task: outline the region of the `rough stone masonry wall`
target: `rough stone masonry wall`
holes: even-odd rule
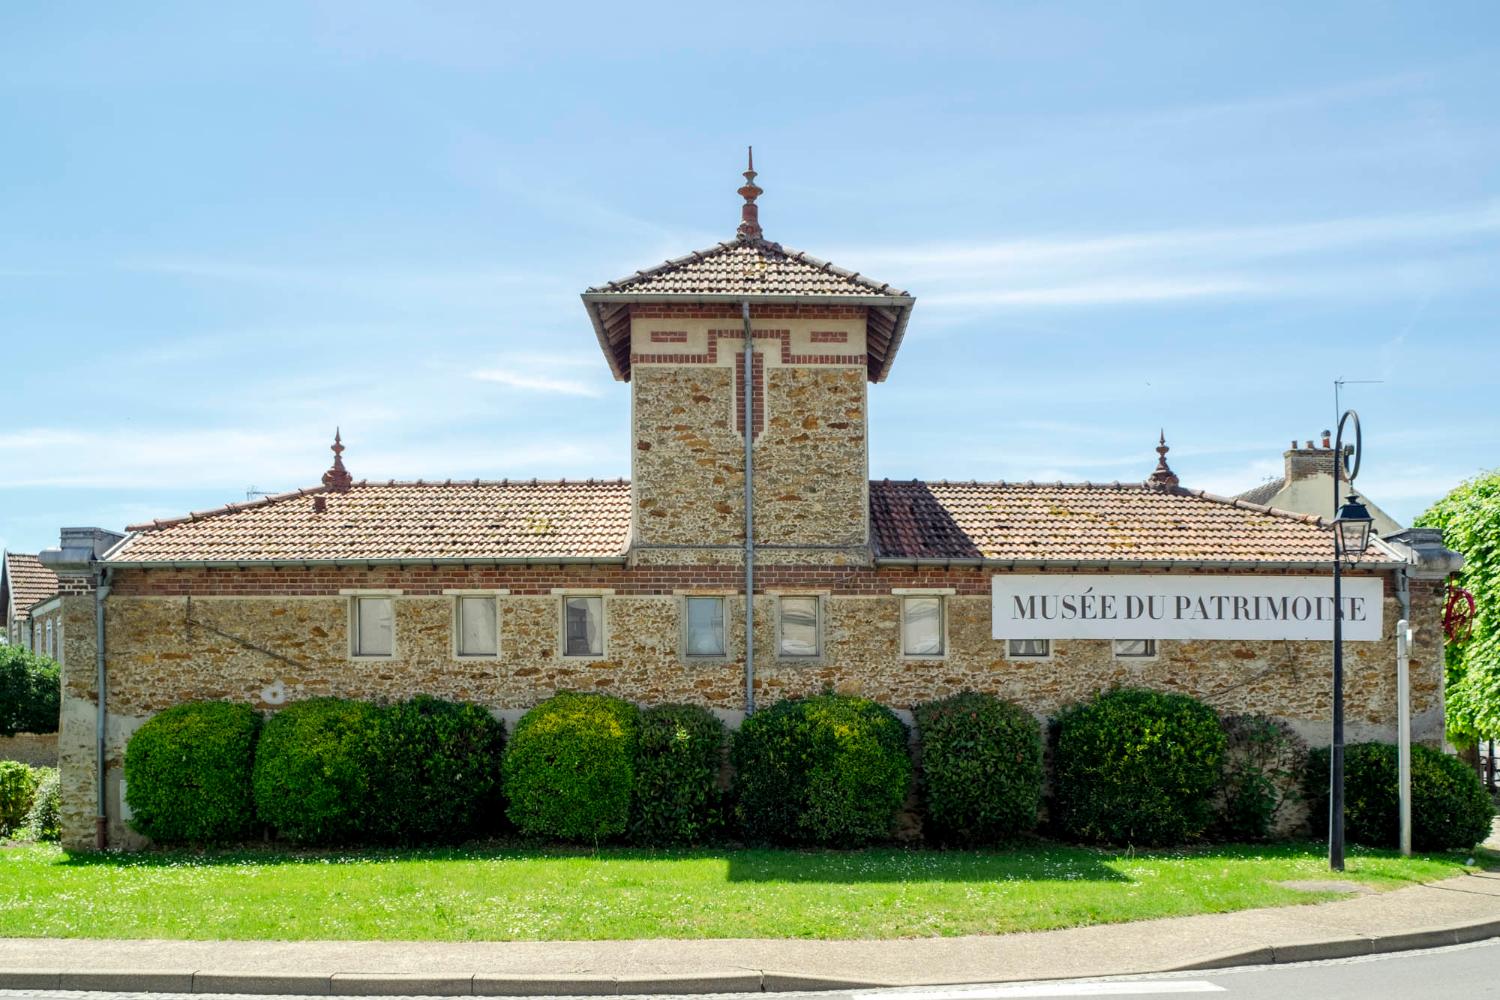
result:
[[[737,661],[689,662],[680,656],[680,596],[673,591],[733,594],[739,579],[733,566],[641,570],[532,568],[283,571],[279,573],[120,572],[106,608],[111,720],[107,736],[112,844],[139,844],[119,821],[118,767],[128,735],[153,713],[184,700],[224,698],[271,710],[289,701],[322,695],[392,700],[420,693],[477,701],[510,718],[561,689],[602,691],[643,704],[683,701],[712,707],[733,720],[743,707],[743,668]],[[990,632],[987,571],[767,569],[756,605],[758,700],[762,703],[827,689],[866,695],[898,709],[969,688],[1013,699],[1041,717],[1110,685],[1135,684],[1195,695],[1225,713],[1261,712],[1287,719],[1314,744],[1328,738],[1330,650],[1324,642],[1163,642],[1155,660],[1120,660],[1103,641],[1059,641],[1049,661],[1011,660]],[[72,847],[92,844],[94,707],[91,598],[66,598],[68,648],[60,751],[64,777],[64,839]],[[1349,740],[1395,737],[1394,629],[1400,606],[1388,595],[1382,641],[1346,645]],[[1434,744],[1441,740],[1441,585],[1413,585],[1414,618],[1419,624],[1411,676],[1416,739]],[[348,601],[339,586],[405,589],[397,604],[397,656],[380,662],[348,658]],[[443,588],[511,588],[501,600],[501,652],[495,660],[456,660],[451,654],[452,601]],[[955,591],[948,604],[949,655],[940,661],[901,656],[898,587],[945,587]],[[592,584],[609,588],[606,657],[599,660],[564,659],[558,649],[561,598],[551,588],[583,589]],[[816,663],[778,661],[774,649],[776,592],[824,592],[826,654]],[[283,580],[284,595],[223,596],[272,578]],[[729,649],[743,649],[739,600],[729,597]]]
[[[868,561],[867,388],[863,310],[849,307],[791,307],[755,312],[753,380],[756,539],[765,562],[859,564]],[[632,317],[632,485],[635,510],[633,557],[640,564],[739,563],[744,539],[743,332],[732,307],[664,307],[638,308]]]

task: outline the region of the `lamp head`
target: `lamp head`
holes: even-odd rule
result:
[[[1367,507],[1359,499],[1357,495],[1351,493],[1337,512],[1333,522],[1338,550],[1341,555],[1351,559],[1364,552],[1368,545],[1373,519]]]

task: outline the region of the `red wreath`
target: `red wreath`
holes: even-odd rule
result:
[[[1461,643],[1469,639],[1472,633],[1477,607],[1474,595],[1469,591],[1455,585],[1450,579],[1443,617],[1443,625],[1447,639],[1451,642]]]

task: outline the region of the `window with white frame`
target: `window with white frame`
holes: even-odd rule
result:
[[[944,599],[940,596],[907,596],[902,599],[902,639],[904,656],[941,657],[945,652],[944,627]]]
[[[778,632],[778,655],[789,658],[812,658],[821,654],[821,619],[819,598],[812,596],[782,596],[778,602],[779,611]]]
[[[498,608],[496,599],[492,596],[459,596],[455,603],[455,651],[458,657],[497,657],[499,652],[498,633]]]
[[[52,619],[49,618],[45,624],[45,654],[48,658],[55,659],[54,630]]]
[[[1045,658],[1051,655],[1050,640],[1046,639],[1010,639],[1008,643],[1008,655],[1012,658],[1020,659],[1031,658]]]
[[[1115,656],[1121,658],[1149,658],[1157,656],[1157,642],[1153,639],[1128,639],[1126,640],[1114,640],[1113,647]]]
[[[355,657],[388,657],[394,655],[394,601],[389,597],[356,597],[351,600],[352,630],[352,652]]]
[[[722,657],[726,655],[725,615],[725,598],[717,596],[689,596],[684,599],[684,650],[687,657]]]
[[[602,657],[604,650],[604,600],[602,596],[577,596],[564,598],[563,619],[564,636],[563,655],[573,657]]]

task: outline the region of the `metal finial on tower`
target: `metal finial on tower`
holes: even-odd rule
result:
[[[742,207],[742,218],[737,230],[737,238],[748,241],[763,239],[763,234],[758,218],[758,207],[755,203],[756,198],[764,191],[753,182],[757,174],[753,165],[753,147],[747,147],[747,170],[743,173],[747,183],[738,189],[737,193],[745,199],[745,203]]]
[[[1162,429],[1159,436],[1159,443],[1155,450],[1159,455],[1157,466],[1148,478],[1147,484],[1165,488],[1176,488],[1180,483],[1179,477],[1169,468],[1166,457],[1170,448],[1165,444],[1164,429]]]
[[[352,476],[345,468],[342,461],[342,453],[345,449],[341,442],[341,436],[340,429],[336,428],[335,442],[329,447],[334,454],[334,460],[332,466],[322,477],[322,483],[327,487],[335,491],[342,492],[348,491],[352,485]]]

